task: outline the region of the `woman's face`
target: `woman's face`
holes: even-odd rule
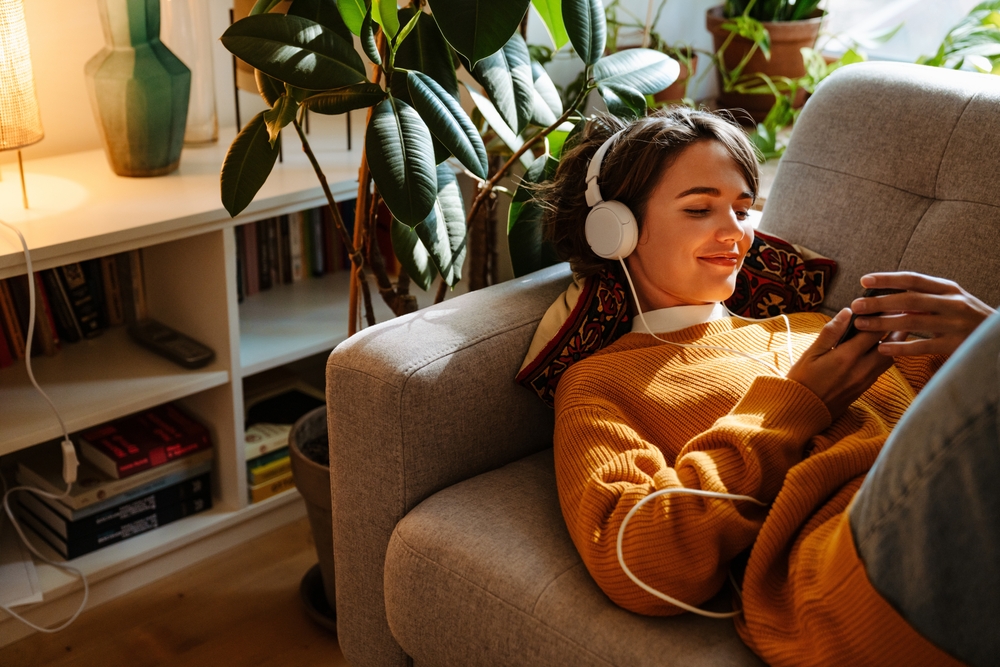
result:
[[[703,304],[725,300],[733,293],[738,272],[753,240],[753,229],[748,219],[748,212],[753,202],[749,187],[741,171],[722,144],[713,140],[702,140],[686,148],[662,175],[648,202],[637,247],[626,260],[636,286],[641,307],[650,310],[681,305]]]

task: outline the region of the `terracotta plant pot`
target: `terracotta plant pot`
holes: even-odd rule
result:
[[[335,578],[332,519],[332,505],[329,468],[312,460],[303,453],[303,446],[319,438],[327,442],[326,406],[317,408],[300,418],[293,427],[289,436],[289,449],[295,485],[304,498],[319,562],[325,596],[330,609],[335,609]]]
[[[677,80],[664,90],[657,93],[653,96],[654,100],[659,103],[672,102],[678,102],[686,96],[687,81],[697,72],[698,55],[695,53],[690,55],[690,71],[687,64],[677,58],[680,68]]]
[[[794,79],[805,75],[805,68],[800,49],[804,47],[814,47],[824,15],[820,14],[807,20],[779,22],[763,22],[764,27],[769,31],[771,42],[771,57],[768,61],[758,48],[743,70],[743,74],[763,73],[773,78],[782,76]],[[720,89],[719,104],[723,107],[733,109],[744,109],[749,112],[756,122],[762,122],[776,99],[770,94],[744,94],[722,91],[721,73],[718,78]],[[716,6],[706,12],[706,26],[713,36],[714,48],[717,52],[731,33],[721,27],[727,20],[723,15],[723,6]],[[730,71],[738,65],[754,43],[750,40],[737,36],[730,42],[723,57],[726,69]],[[800,89],[792,103],[795,108],[801,107],[805,100],[805,91]]]

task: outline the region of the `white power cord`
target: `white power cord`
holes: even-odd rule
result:
[[[53,566],[76,575],[82,580],[84,588],[82,601],[74,614],[61,625],[51,628],[39,626],[20,615],[7,606],[0,603],[0,608],[12,617],[40,632],[55,633],[67,627],[76,620],[85,607],[89,596],[89,586],[85,574],[77,568],[51,560],[42,555],[28,540],[10,507],[9,497],[16,491],[30,492],[38,496],[56,500],[67,497],[76,479],[78,461],[64,421],[50,398],[41,388],[34,376],[31,364],[31,352],[36,316],[36,301],[34,275],[31,257],[26,241],[20,230],[1,219],[0,224],[14,231],[18,237],[22,246],[25,258],[29,292],[29,314],[25,345],[25,363],[28,376],[32,384],[49,406],[59,423],[63,434],[62,448],[63,456],[63,478],[67,485],[66,491],[61,494],[53,494],[30,486],[17,486],[7,489],[5,480],[0,476],[4,488],[3,499],[3,507],[12,525],[29,551],[40,560]]]
[[[741,614],[741,610],[730,612],[712,612],[698,608],[659,591],[640,580],[625,563],[623,552],[623,540],[627,524],[641,507],[654,498],[669,494],[691,495],[711,498],[752,502],[762,507],[769,505],[750,496],[681,487],[674,487],[657,490],[642,498],[624,517],[617,534],[616,547],[617,558],[621,567],[630,580],[646,592],[681,609],[710,618],[722,619],[731,618]],[[619,258],[634,299],[637,312],[647,331],[656,339],[666,344],[684,348],[708,349],[732,353],[758,363],[781,377],[786,376],[777,367],[745,352],[720,346],[678,343],[658,337],[647,324],[638,299],[637,293],[624,260]],[[794,363],[790,322],[786,315],[780,314],[786,326],[786,351],[790,369]],[[747,321],[757,322],[763,321],[736,315],[727,309],[730,315]],[[742,597],[740,590],[730,573],[730,579],[738,596]]]

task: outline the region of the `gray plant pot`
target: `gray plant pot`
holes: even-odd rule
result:
[[[327,429],[326,406],[308,412],[294,424],[289,436],[289,447],[291,463],[296,486],[304,499],[317,552],[326,600],[331,610],[335,608],[335,589],[331,491],[329,469],[307,458],[300,449],[300,445],[316,438],[327,439]]]

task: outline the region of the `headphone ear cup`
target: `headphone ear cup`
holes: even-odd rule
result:
[[[599,203],[590,210],[585,223],[586,238],[593,252],[600,257],[607,259],[622,259],[630,255],[635,249],[638,239],[638,225],[635,217],[627,206],[617,201],[605,201]]]

